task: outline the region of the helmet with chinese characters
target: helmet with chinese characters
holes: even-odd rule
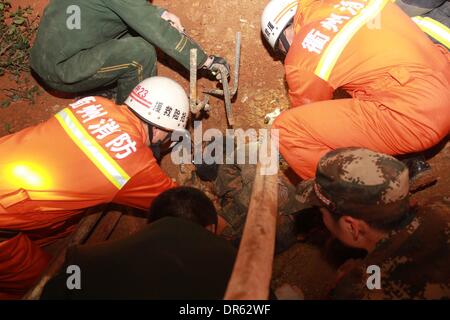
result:
[[[170,131],[182,131],[185,129],[189,116],[190,109],[188,96],[183,88],[176,82],[170,78],[156,76],[148,78],[143,81],[136,86],[125,101],[125,104],[133,110],[143,121],[162,129]]]
[[[293,19],[297,11],[298,5],[298,0],[271,0],[267,5],[264,10],[261,19],[261,29],[263,34],[265,38],[273,49],[275,48],[282,33],[289,25]]]

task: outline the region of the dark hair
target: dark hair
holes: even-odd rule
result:
[[[417,207],[412,206],[408,210],[406,214],[398,219],[391,221],[368,221],[363,218],[356,217],[354,218],[359,219],[367,223],[371,227],[380,231],[384,232],[388,232],[401,229],[408,225],[413,219],[417,213]],[[350,214],[343,214],[334,211],[328,210],[333,218],[336,222],[342,217],[347,215],[354,217]]]
[[[207,197],[205,193],[198,189],[190,187],[179,187],[170,189],[160,194],[153,202],[150,208],[148,218],[150,223],[165,217],[175,217],[189,220],[204,227],[211,225],[217,225],[217,212],[211,200]]]

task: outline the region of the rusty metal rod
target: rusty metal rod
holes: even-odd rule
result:
[[[227,79],[227,72],[228,74],[226,67],[222,65],[219,65],[219,70],[221,74],[224,94],[224,98],[225,104],[228,123],[231,128],[234,124],[233,113],[232,107],[231,96],[229,89],[229,85]]]
[[[231,93],[231,97],[233,98],[237,92],[238,90],[239,80],[240,70],[241,48],[241,34],[239,31],[236,35],[236,46],[235,61],[234,72],[233,87]],[[211,89],[213,90],[204,91],[204,93],[219,96],[224,96],[224,90],[220,89]]]
[[[191,112],[195,114],[198,113],[197,104],[197,49],[195,48],[190,50],[190,106]]]
[[[197,90],[197,74],[198,70],[197,61],[197,49],[193,48],[190,52],[190,95],[189,99],[190,103],[190,109],[193,114],[196,114],[202,110],[209,111],[209,96],[205,96],[204,100],[198,103]]]
[[[236,48],[233,85],[230,92],[227,74],[228,73],[225,66],[218,66],[221,77],[223,89],[214,89],[207,91],[203,91],[206,95],[204,101],[198,103],[197,98],[197,49],[191,49],[190,54],[190,108],[192,113],[196,115],[199,111],[209,109],[208,105],[209,97],[208,95],[223,96],[225,104],[228,123],[231,128],[234,124],[234,121],[232,107],[232,99],[236,94],[238,90],[240,69],[241,47],[241,34],[239,31],[236,35]]]
[[[231,94],[234,98],[238,90],[239,80],[240,69],[241,51],[241,33],[237,31],[236,38],[235,61],[234,72],[234,82],[233,89]]]

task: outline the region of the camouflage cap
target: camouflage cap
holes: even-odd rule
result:
[[[319,161],[315,180],[311,180],[300,197],[300,201],[324,207],[335,213],[348,215],[369,222],[382,222],[387,223],[396,221],[407,215],[409,207],[409,177],[407,167],[401,162],[390,156],[360,148],[342,148],[328,153]]]

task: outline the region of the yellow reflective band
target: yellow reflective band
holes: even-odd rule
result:
[[[74,142],[106,177],[110,181],[119,189],[120,189],[127,183],[130,178],[129,176],[117,163],[96,141],[85,129],[70,110],[66,108],[61,111],[55,116],[65,131],[71,138]]]
[[[420,29],[433,38],[444,45],[450,50],[450,29],[443,24],[431,18],[427,17],[422,17],[418,16],[411,19],[418,25]]]
[[[353,37],[363,26],[376,17],[390,0],[371,0],[368,4],[361,12],[350,20],[336,35],[327,47],[322,55],[320,60],[315,70],[315,74],[324,80],[328,82],[332,71],[337,62],[338,59],[347,45]]]

